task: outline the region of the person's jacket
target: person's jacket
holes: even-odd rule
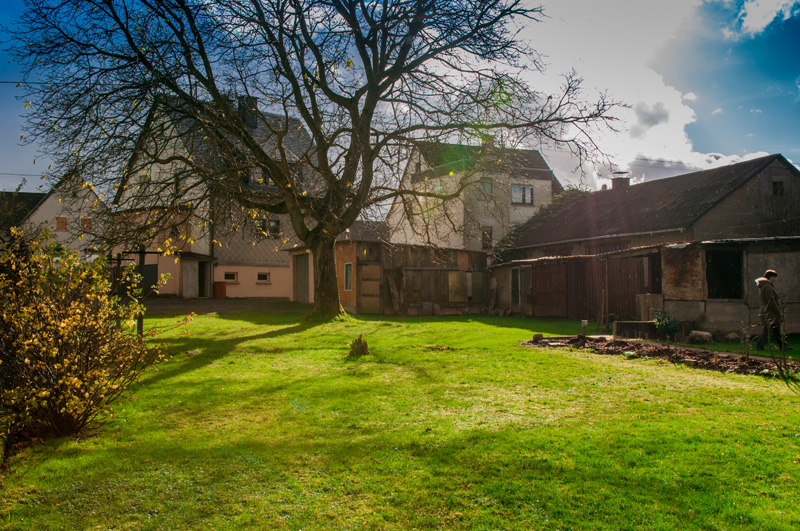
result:
[[[772,282],[764,277],[762,277],[755,280],[760,291],[760,315],[763,326],[769,326],[781,322],[781,306],[778,294]]]

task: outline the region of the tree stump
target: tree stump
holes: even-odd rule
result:
[[[348,358],[360,357],[365,355],[369,355],[370,353],[367,342],[366,340],[362,339],[362,335],[360,335],[350,344],[350,351],[348,355]]]

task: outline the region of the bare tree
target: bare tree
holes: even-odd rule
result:
[[[592,150],[591,129],[608,121],[613,104],[602,96],[589,104],[581,98],[579,77],[569,74],[559,94],[541,94],[526,82],[528,71],[540,69],[539,57],[519,40],[519,24],[537,23],[543,11],[516,0],[62,0],[26,0],[25,14],[12,31],[15,58],[26,67],[29,105],[29,139],[45,147],[56,164],[54,174],[75,170],[103,194],[117,197],[117,215],[128,213],[116,233],[135,227],[141,240],[170,225],[183,226],[189,219],[210,231],[218,220],[259,211],[289,215],[295,234],[313,251],[317,312],[340,312],[333,256],[334,238],[365,212],[408,197],[429,194],[442,201],[459,195],[462,190],[426,191],[403,187],[399,177],[411,147],[420,141],[459,140],[501,130],[517,139],[566,144],[580,156]]]

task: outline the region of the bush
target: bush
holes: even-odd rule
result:
[[[135,300],[125,304],[111,294],[106,261],[99,259],[90,264],[79,260],[78,255],[62,249],[46,239],[26,240],[20,231],[14,231],[0,257],[0,389],[3,415],[9,419],[13,430],[35,430],[62,436],[76,433],[105,417],[114,401],[143,371],[160,357],[160,349],[147,347],[142,339],[136,335],[136,319],[145,309]]]
[[[666,308],[662,309],[655,309],[656,321],[656,328],[660,335],[668,341],[674,341],[675,337],[679,330],[679,324],[669,313]]]

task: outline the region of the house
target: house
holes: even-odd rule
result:
[[[602,190],[582,197],[545,220],[531,218],[508,247],[516,258],[493,269],[499,305],[527,315],[593,319],[605,325],[611,320],[643,320],[651,318],[653,308],[663,308],[688,327],[721,332],[737,331],[758,321],[759,295],[753,280],[770,268],[781,271],[779,291],[787,299],[786,321],[789,332],[800,331],[800,226],[800,172],[781,155],[772,155],[717,168],[634,185],[625,180],[616,180],[610,190]]]
[[[154,227],[145,243],[145,279],[147,284],[165,273],[170,278],[159,291],[161,295],[185,298],[208,297],[249,298],[253,297],[291,299],[293,291],[290,257],[283,248],[288,244],[297,244],[288,215],[279,215],[243,208],[233,200],[225,200],[231,190],[240,195],[270,193],[275,187],[264,180],[257,170],[232,168],[230,158],[220,155],[221,147],[208,138],[208,134],[198,122],[176,111],[174,101],[156,101],[139,143],[140,150],[167,162],[141,163],[139,151],[133,155],[113,203],[119,212],[134,213],[130,225]],[[254,98],[239,98],[237,105],[243,123],[253,137],[269,149],[282,149],[299,155],[314,145],[298,120],[259,112]],[[194,212],[200,212],[204,216],[190,215],[180,219],[181,204],[191,204]],[[166,219],[157,215],[168,210],[173,217]],[[243,160],[241,168],[253,166]],[[204,174],[202,179],[197,176],[198,171]],[[131,239],[138,237],[134,230]]]
[[[353,226],[337,237],[335,245],[335,259],[340,303],[346,311],[357,314],[436,315],[478,313],[489,304],[487,260],[485,252],[460,249],[446,249],[429,246],[388,243],[389,233],[386,223],[357,221]],[[289,250],[293,260],[294,286],[293,301],[313,302],[313,261],[306,247],[298,246]]]
[[[501,240],[513,226],[528,219],[563,189],[561,185],[539,152],[531,149],[512,149],[494,145],[493,139],[487,138],[482,145],[462,145],[434,142],[420,142],[413,151],[402,178],[404,188],[431,195],[427,197],[402,196],[393,203],[387,217],[392,243],[400,244],[429,245],[445,248],[488,252],[494,242]],[[436,198],[435,194],[455,194],[458,198],[445,202]]]
[[[81,253],[87,258],[102,251],[102,242],[100,238],[102,231],[102,214],[107,208],[89,184],[81,183],[75,186],[66,179],[62,179],[46,193],[12,192],[0,192],[0,204],[4,210],[3,225],[3,235],[10,226],[20,227],[27,232],[36,232],[47,230],[55,242],[75,252]]]

